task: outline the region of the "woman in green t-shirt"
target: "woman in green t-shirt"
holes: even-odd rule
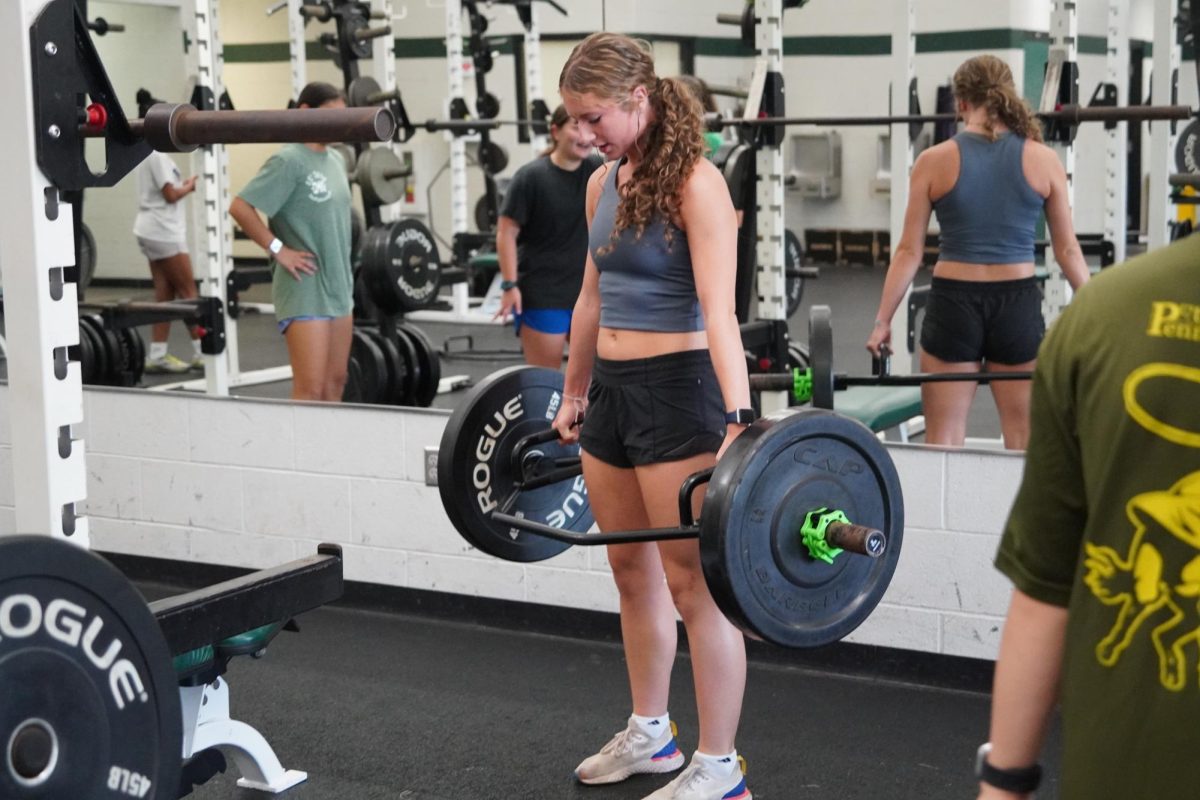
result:
[[[340,401],[345,383],[352,335],[351,198],[346,165],[338,152],[321,143],[287,144],[272,156],[232,202],[229,212],[248,237],[269,253],[273,269],[272,295],[279,327],[286,339],[293,376],[292,399]],[[339,108],[347,105],[342,91],[327,83],[313,82],[304,87],[295,105],[299,108]]]

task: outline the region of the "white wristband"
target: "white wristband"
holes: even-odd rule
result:
[[[282,250],[283,246],[282,241],[278,238],[274,238],[271,242],[268,247],[269,252],[273,255],[278,254]]]

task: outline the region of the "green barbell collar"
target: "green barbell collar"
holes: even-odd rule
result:
[[[828,527],[832,522],[850,523],[843,511],[824,508],[818,508],[808,513],[801,529],[802,543],[806,546],[812,558],[832,564],[835,557],[843,552],[842,548],[833,547],[827,542],[826,537]]]

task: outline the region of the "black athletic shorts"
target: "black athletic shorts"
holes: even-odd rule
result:
[[[1041,292],[1034,277],[1008,281],[963,281],[933,277],[920,336],[922,350],[937,358],[949,362],[993,362],[1006,365],[1019,364],[1034,360],[1045,331]]]
[[[717,453],[725,437],[724,404],[708,350],[691,350],[643,359],[625,360],[596,359],[588,394],[589,404],[580,435],[581,449],[610,465],[624,468],[683,459],[702,453]]]

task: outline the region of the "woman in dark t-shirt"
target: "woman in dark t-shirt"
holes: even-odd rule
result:
[[[571,315],[582,281],[587,251],[587,226],[584,213],[586,186],[592,173],[604,160],[593,154],[590,141],[581,137],[576,124],[560,104],[551,117],[550,134],[553,142],[540,157],[520,168],[510,182],[498,220],[496,243],[503,293],[497,317],[512,316],[527,364],[561,369],[563,350],[570,328]]]

